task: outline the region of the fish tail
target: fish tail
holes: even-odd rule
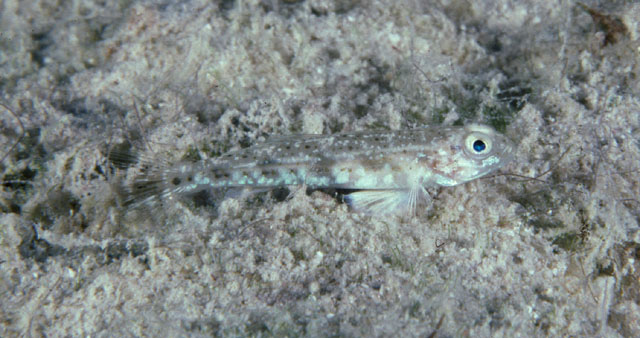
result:
[[[130,169],[127,171],[134,171],[130,174],[133,178],[124,179],[130,183],[125,184],[123,195],[123,206],[130,208],[144,208],[157,206],[159,202],[166,199],[170,199],[175,195],[190,191],[194,189],[193,179],[196,169],[196,164],[184,163],[177,165],[171,165],[164,161],[153,160],[144,156],[134,153],[126,151],[110,151],[108,155],[109,161],[118,169]]]

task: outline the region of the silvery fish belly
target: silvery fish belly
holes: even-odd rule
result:
[[[206,188],[244,188],[259,189],[292,185],[304,185],[316,188],[335,188],[355,191],[345,196],[345,200],[351,208],[357,211],[375,214],[405,212],[414,212],[418,201],[430,199],[425,188],[437,186],[452,186],[481,177],[503,166],[511,160],[513,149],[511,142],[488,126],[480,125],[470,125],[463,127],[433,127],[402,131],[373,131],[327,135],[299,135],[273,140],[238,151],[227,153],[218,158],[199,163],[181,163],[149,170],[134,181],[130,201],[136,204],[152,203],[158,197],[170,197],[175,194],[191,193]]]

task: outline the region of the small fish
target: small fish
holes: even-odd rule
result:
[[[227,188],[248,188],[256,190],[294,185],[304,185],[314,188],[329,188],[353,191],[343,197],[351,208],[357,211],[372,214],[382,214],[404,212],[414,212],[419,200],[430,201],[426,188],[441,186],[454,186],[478,178],[503,166],[511,160],[514,147],[509,140],[488,126],[474,124],[463,127],[433,127],[401,131],[370,131],[329,135],[297,135],[272,140],[244,149],[227,153],[217,158],[196,163],[180,163],[172,165],[161,165],[145,164],[145,173],[134,180],[131,190],[130,202],[137,205],[154,203],[155,199],[196,192],[206,188],[222,189]]]

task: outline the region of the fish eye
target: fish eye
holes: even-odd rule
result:
[[[473,149],[478,153],[480,153],[486,149],[486,144],[481,140],[475,140],[473,144]]]
[[[489,154],[492,148],[492,143],[490,137],[484,134],[475,132],[469,134],[466,138],[465,143],[467,152],[473,155],[479,155],[483,156]]]

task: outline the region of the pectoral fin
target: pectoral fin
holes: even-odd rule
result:
[[[346,203],[355,211],[370,214],[409,214],[414,215],[419,196],[424,196],[428,198],[428,195],[422,186],[412,189],[398,189],[376,190],[364,190],[351,193],[344,197]]]

